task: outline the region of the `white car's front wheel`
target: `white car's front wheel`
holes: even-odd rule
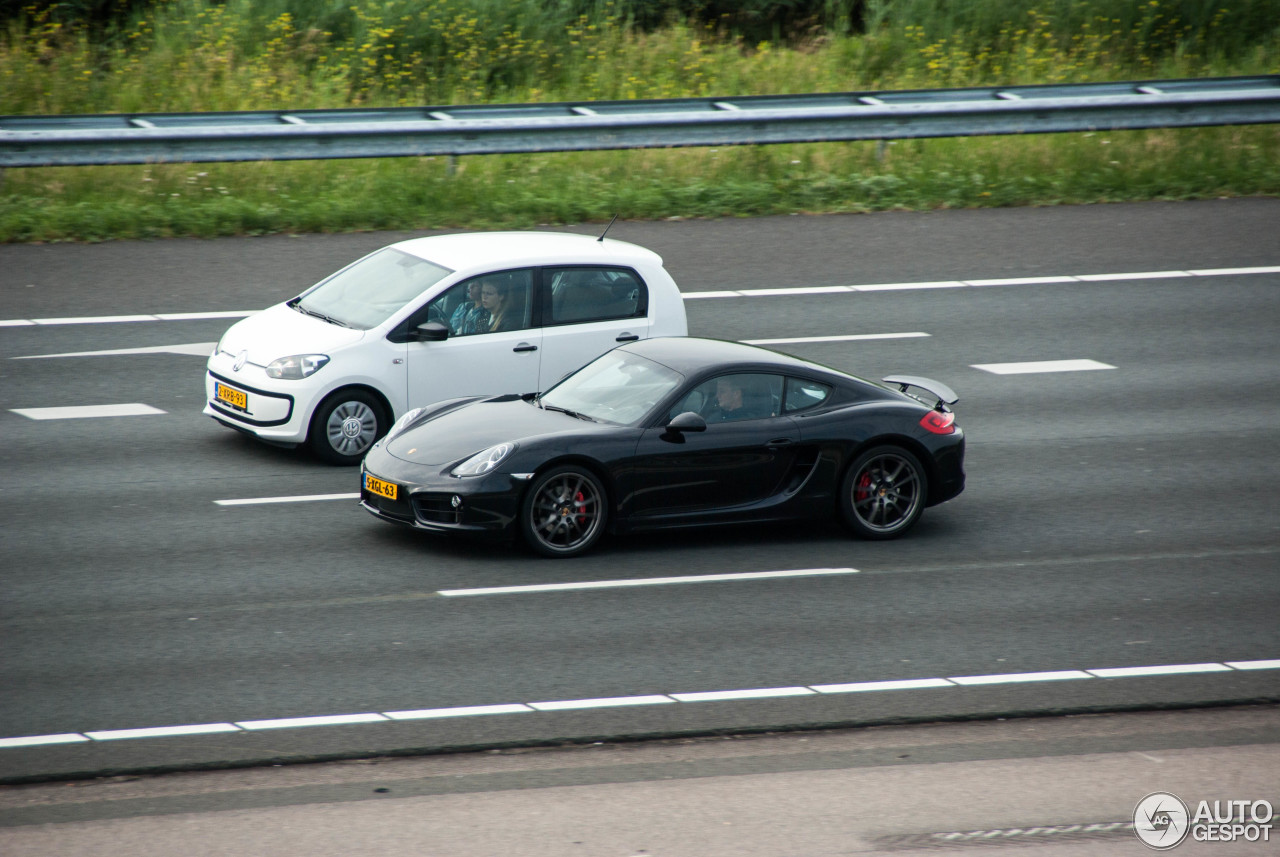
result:
[[[350,389],[336,391],[320,403],[313,416],[308,437],[308,445],[317,456],[328,463],[347,466],[359,464],[368,450],[389,428],[389,419],[383,406],[374,396],[364,390]]]

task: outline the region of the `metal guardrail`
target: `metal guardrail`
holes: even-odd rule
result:
[[[743,97],[409,108],[230,112],[217,113],[36,116],[0,116],[0,167],[17,167],[486,154],[697,146],[717,146],[1115,130],[1280,122],[1280,75],[1250,77],[1064,85]]]

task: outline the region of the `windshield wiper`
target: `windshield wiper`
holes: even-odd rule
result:
[[[596,419],[581,413],[562,407],[551,405],[547,405],[540,401],[539,404],[542,409],[560,412],[572,417],[591,422],[598,422]]]
[[[300,302],[294,302],[287,304],[292,308],[300,312],[320,319],[328,323],[349,329],[349,325],[334,318],[319,312],[303,306]]]

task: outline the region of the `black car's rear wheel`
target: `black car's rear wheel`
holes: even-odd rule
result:
[[[546,556],[567,557],[579,554],[589,549],[602,534],[607,520],[607,495],[599,479],[587,469],[566,465],[554,468],[538,476],[530,486],[522,504],[521,527],[525,539],[534,550]]]
[[[847,472],[842,486],[841,509],[846,522],[861,537],[880,540],[898,537],[907,531],[916,523],[924,508],[928,492],[927,475],[917,458],[906,450],[895,446],[881,446],[863,452],[854,462]]]

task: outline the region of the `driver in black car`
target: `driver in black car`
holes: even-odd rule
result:
[[[751,382],[755,380],[749,377],[739,376],[726,376],[716,380],[716,393],[714,403],[706,417],[707,423],[754,419],[772,416],[772,399],[767,390],[756,390]]]

